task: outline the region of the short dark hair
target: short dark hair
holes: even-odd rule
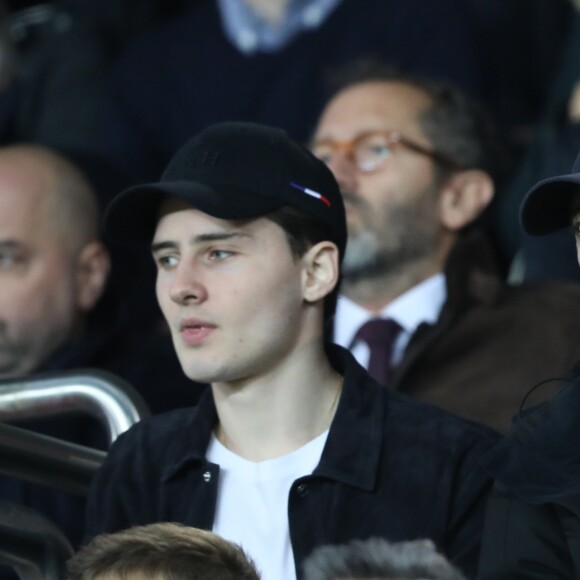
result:
[[[423,540],[395,543],[391,543],[381,538],[372,538],[365,541],[354,540],[345,545],[325,546],[316,549],[305,561],[303,567],[305,580],[373,579],[390,580],[464,580],[462,574],[449,563],[442,555],[437,552],[433,543],[429,540]]]
[[[329,228],[322,222],[315,217],[288,206],[286,206],[265,216],[284,230],[291,252],[295,259],[301,258],[311,247],[320,242],[326,240],[336,243]],[[324,323],[325,327],[329,325],[335,312],[340,284],[340,279],[333,291],[325,297],[324,306]]]
[[[364,59],[355,61],[338,70],[333,71],[329,78],[329,100],[339,92],[353,86],[369,82],[402,83],[413,87],[423,92],[430,98],[431,104],[422,114],[419,119],[420,125],[435,150],[452,160],[460,167],[481,169],[487,172],[496,180],[502,179],[507,169],[507,149],[497,127],[490,114],[481,104],[453,86],[417,75],[403,73],[394,67],[376,59]]]
[[[99,580],[113,577],[124,579],[131,575],[135,575],[139,578],[164,578],[168,580],[259,580],[260,578],[254,564],[241,547],[222,538],[215,533],[174,523],[157,523],[143,526],[138,526],[117,532],[97,536],[88,544],[80,549],[67,563],[67,580]]]

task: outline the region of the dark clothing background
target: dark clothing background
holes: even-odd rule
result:
[[[524,233],[519,225],[519,208],[524,195],[537,182],[548,177],[570,173],[580,147],[580,123],[571,121],[568,111],[569,102],[575,85],[580,79],[580,14],[572,8],[566,34],[562,34],[563,50],[561,58],[552,65],[555,73],[553,83],[547,85],[548,89],[545,105],[538,114],[537,129],[529,146],[522,157],[518,170],[499,192],[499,199],[495,205],[498,240],[511,256],[521,247],[521,258],[525,267],[524,280],[531,281],[545,279],[563,279],[580,280],[580,275],[572,232],[566,230],[543,236],[530,236]]]
[[[461,1],[443,0],[433,3],[422,0],[389,1],[363,0],[342,2],[319,28],[305,32],[280,51],[246,56],[228,42],[222,30],[220,15],[215,0],[197,0],[186,14],[160,28],[130,47],[114,72],[110,96],[109,123],[101,154],[122,169],[131,182],[157,180],[169,157],[194,134],[211,123],[232,120],[254,121],[281,127],[298,140],[307,140],[326,99],[328,72],[353,59],[371,56],[384,58],[404,70],[450,81],[477,95],[481,87],[480,69],[476,44]]]
[[[496,434],[488,429],[396,393],[390,393],[374,382],[347,351],[339,347],[330,347],[331,363],[344,377],[344,387],[320,462],[311,476],[301,478],[293,484],[289,498],[290,532],[299,579],[301,562],[317,545],[345,543],[349,539],[382,536],[394,541],[429,537],[457,565],[470,574],[474,573],[478,558],[483,513],[490,484],[478,466],[479,457],[497,441]],[[175,521],[206,529],[213,526],[220,467],[206,461],[205,454],[217,417],[212,395],[209,391],[202,396],[197,409],[183,409],[140,422],[117,440],[93,483],[88,510],[88,540],[98,534],[158,521]]]
[[[12,66],[6,87],[0,86],[0,143],[30,142],[44,145],[68,152],[75,156],[92,152],[103,122],[102,107],[105,87],[112,67],[119,54],[130,41],[184,9],[185,0],[140,0],[137,4],[131,0],[64,0],[17,2],[7,0],[7,13],[2,20],[1,38],[4,47],[12,49],[10,53],[3,52],[1,56],[11,55]]]
[[[2,34],[8,35],[14,53],[14,69],[7,86],[0,89],[0,143],[4,145],[21,142],[37,143],[63,151],[79,152],[92,150],[102,123],[102,110],[105,82],[110,70],[114,55],[101,33],[101,29],[88,20],[79,17],[67,2],[53,2],[12,13],[6,20]]]
[[[533,137],[533,132],[546,104],[546,97],[558,74],[558,67],[565,49],[575,10],[570,0],[465,0],[477,36],[476,40],[481,52],[483,76],[485,80],[483,91],[484,100],[513,144],[524,148]]]
[[[580,439],[580,365],[573,374],[553,398],[516,419],[512,433],[482,458],[482,464],[497,480],[487,512],[479,578],[493,580],[528,578],[540,580],[580,578]]]
[[[580,286],[571,282],[546,281],[513,287],[505,284],[497,269],[494,253],[482,232],[475,229],[462,235],[450,255],[445,268],[448,296],[436,325],[421,324],[413,336],[393,377],[392,387],[414,397],[439,405],[455,413],[488,425],[506,433],[522,399],[530,387],[545,379],[565,375],[580,355]]]

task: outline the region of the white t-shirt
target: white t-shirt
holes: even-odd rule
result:
[[[289,531],[288,512],[288,501],[290,488],[296,479],[311,474],[319,462],[328,435],[327,431],[296,451],[281,457],[256,463],[245,459],[231,452],[212,436],[206,455],[208,461],[220,465],[220,472],[217,503],[213,531],[221,536],[242,546],[255,562],[262,575],[262,580],[296,580],[295,566]]]

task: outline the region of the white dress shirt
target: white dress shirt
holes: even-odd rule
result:
[[[406,348],[414,332],[421,323],[427,323],[434,324],[437,320],[447,296],[445,275],[439,272],[415,286],[398,297],[384,308],[378,315],[371,312],[358,305],[345,296],[339,296],[335,318],[334,331],[334,342],[349,349],[361,365],[367,368],[370,356],[370,350],[364,342],[356,339],[356,333],[361,326],[372,318],[389,318],[394,320],[403,328],[395,343],[391,363],[395,366],[399,364],[402,359]]]

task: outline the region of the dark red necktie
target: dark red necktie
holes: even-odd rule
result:
[[[384,319],[376,318],[368,321],[357,331],[356,338],[366,343],[370,350],[370,356],[368,368],[369,374],[376,380],[383,385],[387,385],[390,380],[392,372],[392,367],[391,363],[394,345],[397,338],[403,328],[397,322],[391,319]]]

